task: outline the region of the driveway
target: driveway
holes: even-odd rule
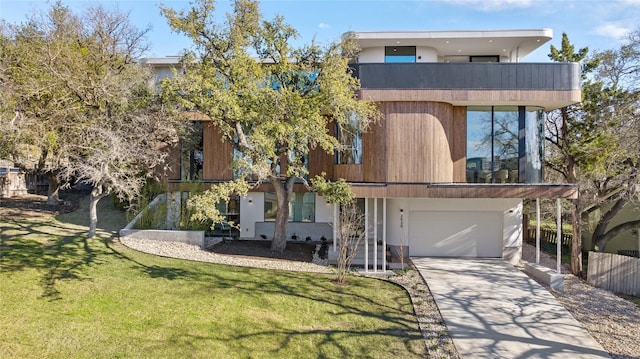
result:
[[[609,358],[608,354],[553,296],[543,287],[510,264],[502,260],[457,258],[412,258],[413,263],[426,281],[447,326],[456,348],[462,358]]]

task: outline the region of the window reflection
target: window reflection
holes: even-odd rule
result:
[[[336,164],[362,164],[362,131],[356,117],[353,115],[349,117],[349,121],[347,124],[340,126],[336,123],[336,135],[342,149],[336,151]]]
[[[181,180],[203,180],[203,135],[204,127],[202,122],[192,122],[191,127],[188,133],[181,141]]]
[[[289,204],[289,215],[288,222],[315,222],[315,193],[299,193],[293,192]],[[264,194],[264,221],[275,221],[277,210],[277,202],[275,193],[269,192]]]
[[[543,142],[543,110],[536,107],[518,107],[487,106],[483,107],[467,107],[467,153],[466,178],[468,183],[540,183],[544,180],[542,176]]]

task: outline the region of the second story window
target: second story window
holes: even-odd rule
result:
[[[181,180],[202,180],[203,176],[203,164],[204,160],[203,151],[203,133],[204,127],[202,122],[192,122],[192,126],[188,134],[181,142]]]
[[[336,125],[336,135],[341,146],[341,150],[336,151],[336,164],[362,164],[362,132],[358,125],[356,118],[351,118],[348,124],[341,126]]]
[[[385,63],[416,63],[416,46],[385,46]]]

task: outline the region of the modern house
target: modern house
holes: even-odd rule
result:
[[[553,38],[550,29],[475,31],[352,32],[344,36],[355,36],[361,48],[357,62],[352,64],[354,74],[361,82],[360,98],[377,102],[385,118],[368,132],[352,134],[346,139],[332,129],[341,142],[350,144],[350,150],[328,155],[320,150],[311,153],[308,160],[310,176],[325,172],[329,179],[345,178],[351,186],[366,216],[369,230],[363,261],[366,268],[375,270],[386,266],[388,249],[394,259],[401,256],[488,257],[516,262],[520,259],[522,239],[522,199],[527,198],[577,198],[577,188],[569,185],[543,183],[543,112],[580,102],[580,65],[572,63],[523,63],[521,59]],[[200,181],[206,184],[233,179],[231,146],[220,141],[218,130],[203,121],[201,135],[178,153],[168,180],[176,190],[182,182]],[[339,215],[338,206],[330,205],[320,196],[297,185],[291,207],[289,237],[318,239],[323,236],[335,243],[334,225]],[[239,238],[271,237],[273,233],[275,197],[267,184],[230,204],[227,211],[240,221]],[[163,75],[178,59],[146,59]]]

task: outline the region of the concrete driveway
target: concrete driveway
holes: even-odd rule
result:
[[[411,258],[414,264],[426,281],[453,339],[454,345],[463,358],[611,358],[608,354],[553,296],[543,287],[510,264],[502,260],[483,259],[431,258]]]

